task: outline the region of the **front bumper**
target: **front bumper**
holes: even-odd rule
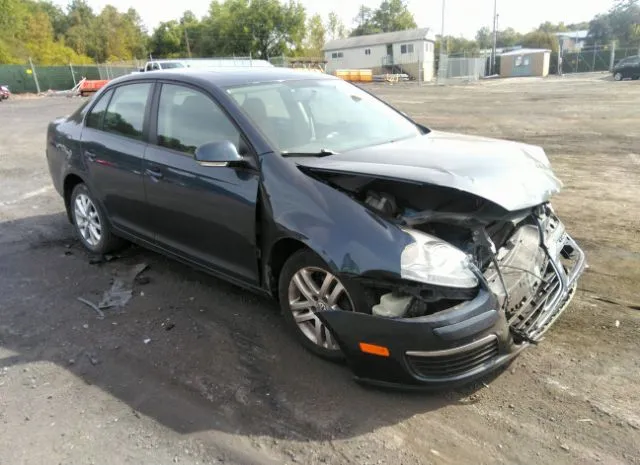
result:
[[[586,265],[584,253],[568,234],[564,234],[553,249],[547,249],[552,276],[531,300],[526,317],[521,314],[509,317],[501,310],[496,297],[485,285],[474,299],[442,312],[417,318],[387,319],[361,313],[338,311],[321,312],[317,315],[331,328],[357,380],[382,386],[393,387],[435,389],[465,384],[482,377],[506,364],[532,342],[538,341],[567,307],[575,291],[576,283]],[[372,344],[388,348],[388,356],[372,355],[361,350],[360,343]]]

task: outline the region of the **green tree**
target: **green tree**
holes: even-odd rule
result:
[[[391,32],[416,28],[417,26],[413,15],[408,9],[405,0],[384,0],[378,9],[374,12],[373,21],[378,28],[384,32]]]
[[[318,56],[322,55],[323,48],[326,41],[326,30],[321,17],[319,14],[315,14],[309,19],[307,27],[308,32],[306,44],[305,54],[309,56]]]
[[[182,47],[183,37],[183,30],[177,21],[172,20],[167,22],[161,22],[154,31],[149,41],[149,46],[150,52],[154,57],[163,58],[183,57],[186,53],[186,49]]]
[[[512,28],[507,28],[504,30],[498,32],[497,37],[497,47],[503,48],[508,47],[512,47],[519,44],[523,36]]]
[[[266,59],[270,57],[292,52],[302,48],[305,35],[306,12],[303,6],[297,2],[282,3],[277,0],[226,0],[222,2],[215,1],[211,3],[208,16],[203,19],[201,33],[202,45],[198,52],[208,56],[223,55],[250,55]]]
[[[559,42],[557,37],[553,33],[536,30],[538,31],[533,31],[525,35],[521,42],[521,46],[529,48],[538,48],[549,49],[553,51],[553,52],[557,52],[559,48]]]
[[[378,33],[383,31],[373,22],[374,14],[374,10],[368,7],[361,5],[359,9],[358,14],[354,19],[354,22],[358,25],[351,31],[351,36],[356,36],[372,34]]]
[[[328,18],[326,29],[330,40],[340,39],[346,37],[347,33],[346,28],[341,19],[337,15],[334,11],[329,13]]]
[[[493,41],[493,35],[491,31],[488,27],[483,27],[478,30],[475,37],[477,44],[480,49],[487,49],[492,47]]]
[[[608,43],[614,40],[618,41],[624,45],[640,45],[640,32],[637,27],[640,23],[640,0],[617,0],[614,5],[608,13],[598,15],[590,22],[589,31],[589,39],[591,43]]]
[[[88,55],[97,58],[99,44],[98,43],[96,19],[95,15],[92,9],[85,0],[71,0],[68,7],[67,14],[67,23],[68,27],[65,33],[65,42],[78,53]]]
[[[417,27],[413,14],[409,11],[405,0],[383,0],[379,7],[375,11],[363,5],[360,6],[358,14],[354,20],[357,25],[355,29],[351,32],[351,36],[356,36],[384,32],[391,32],[415,28]]]

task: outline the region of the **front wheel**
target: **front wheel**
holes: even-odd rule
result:
[[[113,251],[122,245],[122,240],[113,235],[105,215],[99,205],[86,185],[81,183],[75,186],[72,192],[69,207],[70,208],[74,226],[77,234],[84,247],[91,252],[98,254],[105,254]]]
[[[285,264],[280,275],[279,286],[279,296],[280,304],[286,324],[303,346],[315,354],[330,360],[343,360],[343,355],[333,333],[318,317],[317,312],[330,310],[351,311],[363,311],[367,308],[365,295],[357,284],[341,279],[332,273],[322,259],[310,250],[304,249],[293,254]]]
[[[618,72],[614,74],[614,80],[616,81],[620,81],[624,78],[623,77],[622,73]]]

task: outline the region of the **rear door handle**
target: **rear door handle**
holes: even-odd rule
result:
[[[146,169],[145,172],[146,175],[157,181],[158,180],[162,179],[164,175],[163,174],[161,171],[154,170],[150,169]]]
[[[93,162],[94,161],[96,160],[97,156],[95,153],[89,150],[87,150],[86,152],[85,150],[85,155],[88,159],[88,160]]]

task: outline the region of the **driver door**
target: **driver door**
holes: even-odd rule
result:
[[[256,241],[256,209],[259,180],[259,174],[256,170],[212,164],[202,164],[194,159],[195,149],[204,143],[229,140],[239,148],[243,137],[239,129],[215,101],[205,92],[192,87],[166,83],[161,85],[157,102],[157,111],[152,115],[150,142],[144,157],[143,172],[147,203],[157,245],[168,252],[227,276],[251,284],[259,282]]]

